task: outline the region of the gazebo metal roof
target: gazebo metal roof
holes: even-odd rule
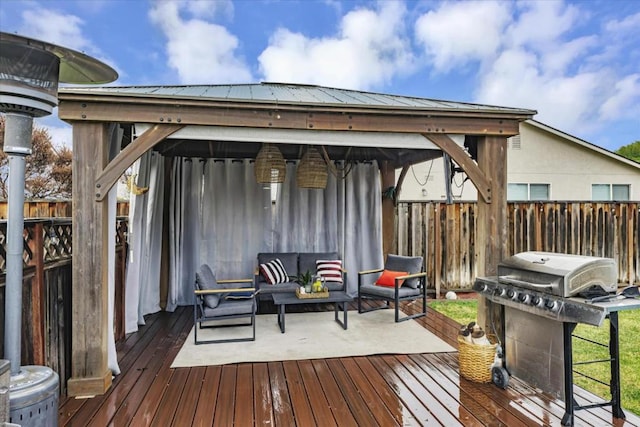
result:
[[[373,109],[424,111],[429,110],[443,112],[449,111],[483,113],[506,113],[532,115],[535,111],[526,109],[440,100],[378,93],[311,85],[264,82],[253,84],[212,85],[139,86],[101,87],[67,87],[60,91],[67,93],[84,93],[155,98],[166,98],[190,100],[231,101],[272,104],[280,105],[350,107],[361,107]]]

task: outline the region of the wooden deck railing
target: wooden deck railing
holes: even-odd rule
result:
[[[21,365],[45,365],[50,367],[60,375],[61,392],[65,392],[66,382],[70,374],[71,341],[72,279],[72,256],[73,250],[71,224],[71,218],[60,219],[26,219],[24,231],[24,267],[23,274],[21,360]],[[127,219],[119,217],[117,221],[116,246],[116,271],[114,331],[117,339],[124,337],[124,277],[125,272]],[[7,221],[0,221],[0,305],[2,312],[0,319],[0,354],[4,354],[4,331],[6,235]]]
[[[640,282],[640,202],[522,202],[508,204],[508,255],[525,251],[546,251],[614,258],[618,266],[618,279],[620,283],[631,284]],[[475,254],[477,206],[475,202],[457,202],[449,205],[437,202],[403,202],[398,205],[396,222],[398,231],[396,245],[397,253],[407,255],[424,256],[430,287],[440,291],[451,289],[470,289],[477,274]]]
[[[72,216],[72,202],[68,200],[57,201],[39,200],[37,201],[26,201],[24,204],[24,218],[68,218]],[[117,203],[117,216],[127,216],[129,203],[125,201],[121,201]],[[6,201],[0,201],[0,219],[7,219],[8,215],[8,206]]]

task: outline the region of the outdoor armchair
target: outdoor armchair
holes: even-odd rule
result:
[[[364,313],[375,310],[389,308],[392,301],[394,303],[395,315],[395,322],[426,316],[427,303],[426,294],[426,277],[427,273],[423,271],[423,257],[411,257],[388,254],[384,268],[362,271],[358,273],[358,313]],[[418,301],[422,301],[422,311],[400,318],[399,302],[404,301]],[[363,308],[363,300],[380,300],[385,301],[385,305],[374,306],[367,309]]]
[[[196,274],[194,294],[194,339],[196,344],[247,341],[255,341],[256,290],[251,286],[253,279],[216,280],[215,276],[208,265],[203,264]],[[223,327],[252,326],[252,336],[240,337],[231,337],[198,341],[198,330],[208,328],[222,328]],[[229,319],[247,319],[246,323],[238,323],[234,320],[230,322]]]

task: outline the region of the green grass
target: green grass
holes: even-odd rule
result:
[[[620,369],[621,383],[621,402],[624,409],[640,414],[640,310],[632,310],[619,312]],[[446,300],[444,301],[431,301],[428,306],[464,325],[477,319],[477,300]],[[573,342],[574,362],[592,360],[609,359],[608,348],[598,346],[574,337]],[[579,324],[573,334],[607,345],[609,334],[609,323],[607,319],[602,327],[596,327]],[[609,362],[577,366],[579,371],[605,382],[609,382],[610,376]],[[574,374],[574,380],[575,384],[607,400],[611,398],[608,387]]]

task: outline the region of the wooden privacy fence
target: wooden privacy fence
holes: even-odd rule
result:
[[[508,255],[526,251],[545,251],[613,258],[618,265],[618,281],[623,284],[640,283],[640,202],[509,202],[508,207]],[[458,202],[451,204],[436,202],[400,202],[396,211],[397,239],[395,248],[399,254],[424,257],[430,288],[436,291],[437,295],[446,290],[470,290],[477,275],[477,268],[475,256],[477,206],[476,202]]]
[[[26,201],[24,204],[24,218],[68,218],[72,216],[72,203],[70,200],[58,201],[53,201],[42,200],[38,201]],[[128,202],[122,201],[117,202],[117,216],[128,216]],[[0,219],[7,219],[8,215],[8,206],[6,201],[0,201]]]
[[[60,375],[60,392],[66,394],[66,383],[71,373],[72,303],[72,230],[70,218],[60,219],[49,219],[25,220],[23,257],[24,263],[22,297],[21,365],[47,365]],[[124,337],[124,278],[125,271],[127,219],[118,217],[116,225],[116,256],[114,330],[116,339]],[[5,320],[4,316],[5,298],[6,237],[7,225],[6,221],[0,221],[0,304],[2,314],[0,318],[0,355],[5,354],[4,347]]]

